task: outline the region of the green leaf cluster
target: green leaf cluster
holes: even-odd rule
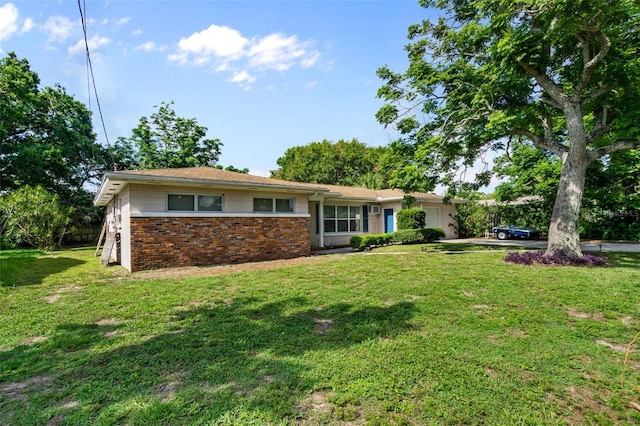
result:
[[[415,229],[422,229],[425,227],[426,219],[426,213],[423,209],[419,207],[404,209],[397,211],[397,226],[398,230]]]
[[[155,106],[156,111],[148,117],[144,116],[140,118],[138,126],[132,130],[132,136],[128,138],[120,137],[116,143],[115,150],[118,166],[124,169],[150,169],[215,166],[221,153],[222,142],[218,139],[212,139],[206,138],[207,128],[198,124],[195,118],[189,119],[177,116],[173,108],[173,102],[162,102],[159,106]]]
[[[488,164],[491,151],[503,150],[527,140],[561,163],[538,164],[544,173],[558,170],[558,192],[550,229],[550,250],[579,256],[577,225],[589,164],[620,151],[640,148],[640,32],[640,4],[636,1],[580,0],[534,0],[525,2],[506,0],[422,0],[423,7],[439,9],[439,19],[414,25],[409,28],[410,43],[406,48],[410,64],[404,73],[396,73],[383,66],[377,72],[384,83],[377,95],[386,102],[376,116],[381,124],[394,126],[402,133],[402,138],[391,146],[404,175],[414,177],[395,180],[396,185],[410,188],[419,181],[450,186],[454,195],[468,169],[477,169],[479,161]],[[492,174],[487,165],[469,187],[475,190],[489,183]]]
[[[385,168],[385,156],[388,148],[382,147],[370,147],[355,139],[350,141],[342,140],[335,142],[327,140],[319,142],[312,142],[306,145],[293,147],[286,150],[285,154],[277,160],[278,169],[271,171],[271,177],[284,180],[311,183],[350,186],[359,186],[374,189],[383,189],[389,187],[389,177],[388,172]]]
[[[54,248],[64,234],[65,228],[69,223],[72,209],[61,204],[57,195],[48,193],[41,185],[36,187],[24,186],[8,195],[0,198],[0,230],[3,235],[2,245],[17,246],[25,244],[44,250],[50,250]]]
[[[28,60],[19,58],[13,51],[0,60],[0,188],[5,194],[26,186],[40,186],[59,197],[59,203],[76,207],[76,220],[84,220],[85,216],[95,214],[91,201],[93,197],[88,188],[91,184],[95,184],[109,165],[108,151],[98,143],[92,129],[91,114],[83,104],[76,100],[59,85],[52,87],[41,87],[38,75],[31,69]]]

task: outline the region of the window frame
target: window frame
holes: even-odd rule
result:
[[[252,200],[252,212],[266,214],[270,213],[283,214],[296,214],[296,201],[295,197],[286,198],[272,197],[266,197],[254,196]],[[263,210],[256,210],[256,203],[255,205],[257,199],[262,200],[271,200],[271,211]],[[277,211],[278,205],[277,200],[284,201],[288,202],[291,206],[291,211]]]
[[[220,213],[224,212],[224,194],[205,194],[189,193],[171,192],[167,192],[165,197],[166,203],[166,212],[179,213]],[[169,205],[169,200],[170,196],[189,196],[193,197],[193,208],[189,210],[171,209]],[[220,197],[221,210],[199,210],[199,197]]]
[[[359,205],[331,204],[327,204],[323,206],[323,227],[325,234],[359,234],[364,233],[363,228],[363,220],[361,212],[363,206]],[[333,207],[333,211],[328,217],[326,209]],[[347,216],[344,216],[345,207]]]

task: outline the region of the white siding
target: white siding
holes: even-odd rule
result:
[[[121,265],[128,270],[131,270],[131,253],[130,210],[130,192],[129,187],[125,187],[120,193],[121,203],[121,237],[120,241],[121,253]]]
[[[309,214],[308,207],[308,197],[304,194],[291,194],[279,192],[265,192],[246,190],[237,190],[185,187],[180,186],[150,185],[130,184],[131,213],[155,213],[166,212],[166,201],[167,193],[174,193],[208,195],[221,195],[224,197],[223,206],[223,213],[253,213],[253,197],[268,198],[295,198],[295,214]]]

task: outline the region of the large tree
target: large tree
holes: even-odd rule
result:
[[[74,207],[74,222],[96,221],[101,215],[92,203],[91,185],[96,184],[110,163],[108,151],[97,142],[92,128],[91,113],[86,106],[69,95],[62,86],[41,87],[39,76],[31,69],[28,61],[12,52],[0,60],[0,195],[6,195],[25,186],[40,186],[50,193],[57,195],[60,203]]]
[[[384,67],[377,71],[386,84],[377,92],[387,103],[377,114],[378,120],[386,125],[394,123],[403,134],[402,143],[409,154],[409,165],[425,172],[432,181],[451,183],[457,167],[469,167],[490,150],[507,148],[511,139],[524,139],[560,158],[562,164],[549,232],[548,255],[560,253],[580,258],[578,223],[588,164],[622,150],[639,148],[640,118],[640,7],[636,1],[584,0],[421,0],[422,7],[435,8],[442,16],[435,22],[425,21],[409,28],[409,37],[412,41],[407,47],[410,63],[408,70],[401,74]],[[478,184],[487,184],[490,173],[480,173]],[[417,120],[415,113],[416,108],[424,119]]]
[[[13,51],[0,61],[0,188],[5,194],[26,185],[41,186],[60,197],[60,201],[68,205],[75,205],[80,212],[92,204],[84,202],[88,195],[87,184],[94,182],[104,172],[107,163],[105,149],[97,143],[92,129],[91,114],[84,105],[73,98],[60,86],[41,88],[38,75],[30,69],[27,59],[19,59]]]
[[[115,151],[118,167],[128,169],[176,168],[184,167],[215,166],[220,156],[222,144],[219,139],[212,139],[206,138],[207,128],[198,124],[197,119],[178,117],[173,108],[173,102],[168,103],[162,102],[150,117],[144,116],[140,118],[138,126],[132,130],[132,136],[128,138],[119,138],[115,147]]]
[[[388,187],[387,178],[382,165],[382,159],[387,149],[383,147],[372,148],[355,139],[349,141],[343,140],[336,142],[325,140],[287,149],[284,155],[276,160],[279,168],[271,172],[272,178],[301,182],[353,186],[363,186],[378,189]]]

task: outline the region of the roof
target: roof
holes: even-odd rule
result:
[[[263,190],[268,190],[278,192],[300,193],[319,196],[325,198],[376,202],[402,200],[405,195],[403,191],[399,189],[372,190],[366,188],[294,182],[222,170],[210,167],[194,167],[188,168],[133,170],[107,172],[94,199],[94,205],[104,206],[129,183],[158,184],[166,184],[190,186]],[[410,193],[418,201],[441,201],[443,197],[432,193]],[[454,198],[453,202],[464,202]]]

